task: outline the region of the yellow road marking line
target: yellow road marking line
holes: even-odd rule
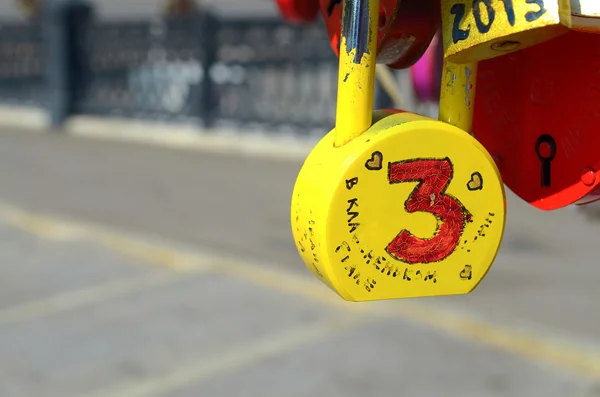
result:
[[[313,324],[300,327],[273,335],[266,336],[246,346],[234,349],[203,359],[198,364],[186,365],[165,374],[137,382],[132,382],[103,389],[84,395],[84,397],[147,397],[166,394],[173,391],[200,384],[215,377],[256,364],[267,359],[283,355],[332,336],[336,332],[347,330],[352,326],[361,323],[355,319],[341,319],[337,321]]]
[[[590,349],[573,345],[565,341],[560,343],[540,333],[536,335],[513,330],[460,314],[454,311],[411,301],[352,303],[343,301],[331,291],[315,280],[289,274],[244,261],[221,258],[215,255],[191,254],[170,248],[169,244],[155,242],[147,243],[134,237],[112,232],[92,225],[86,225],[38,215],[12,207],[0,205],[0,221],[5,220],[26,230],[40,224],[53,225],[57,230],[62,227],[80,231],[77,235],[82,239],[96,243],[142,260],[168,267],[175,270],[183,270],[211,264],[210,271],[236,278],[271,289],[317,301],[362,314],[390,317],[398,317],[416,324],[426,325],[435,330],[442,331],[469,341],[475,341],[492,348],[563,369],[578,375],[600,380],[600,355]],[[27,214],[29,222],[13,222],[18,217],[10,214]]]
[[[215,266],[221,259],[216,255],[211,255],[204,253],[184,253],[154,241],[137,238],[132,238],[124,234],[102,228],[95,225],[90,225],[47,216],[41,216],[16,207],[0,203],[0,221],[41,238],[66,241],[73,240],[87,241],[104,247],[110,250],[134,259],[159,265],[175,270],[195,269],[208,266]]]
[[[49,217],[39,216],[5,204],[0,204],[0,220],[38,237],[53,240],[83,240],[98,244],[130,258],[163,266],[172,269],[197,273],[208,270],[211,266],[218,265],[218,260],[206,255],[190,254],[191,255],[173,254],[173,251],[149,242],[127,239],[116,233],[108,232],[99,228],[93,228],[83,224],[57,220]],[[80,308],[119,298],[153,288],[172,284],[183,280],[179,275],[171,273],[162,273],[142,276],[135,276],[125,279],[107,282],[61,293],[33,301],[23,303],[0,310],[0,326],[43,316]]]
[[[14,226],[24,230],[38,237],[53,240],[69,240],[78,237],[83,231],[73,226],[49,220],[42,217],[39,217],[6,205],[0,205],[0,216],[3,222]]]
[[[475,342],[534,361],[552,365],[589,378],[600,380],[600,355],[595,351],[588,350],[564,341],[549,338],[544,335],[536,335],[495,325],[464,314],[459,314],[449,309],[438,308],[433,305],[403,301],[352,303],[344,301],[320,283],[312,282],[300,277],[236,262],[227,262],[222,269],[217,267],[216,271],[261,285],[271,289],[297,295],[339,307],[346,310],[351,310],[369,315],[400,318],[460,337],[461,339]]]
[[[41,299],[23,303],[0,310],[0,326],[7,325],[48,315],[82,308],[123,297],[146,290],[175,283],[181,281],[182,277],[178,277],[172,273],[161,273],[118,280],[65,292]]]
[[[429,326],[450,335],[456,335],[465,340],[474,342],[527,359],[567,370],[573,374],[600,381],[600,356],[597,351],[573,345],[565,340],[559,341],[542,334],[534,335],[529,333],[516,331],[483,321],[464,315],[457,315],[449,311],[429,306],[423,308],[401,305],[389,311],[401,317]]]

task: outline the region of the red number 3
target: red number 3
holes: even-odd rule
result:
[[[471,216],[459,200],[445,192],[453,176],[453,166],[449,159],[423,159],[411,160],[389,163],[388,176],[390,184],[409,182],[420,182],[405,201],[405,208],[407,212],[412,213],[420,211],[430,213],[438,219],[438,227],[433,238],[423,239],[415,236],[405,229],[400,232],[386,248],[387,253],[399,260],[410,264],[435,262],[443,260],[453,253],[459,243],[466,224],[471,220]]]

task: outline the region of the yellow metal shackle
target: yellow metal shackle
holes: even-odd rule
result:
[[[338,78],[338,86],[336,110],[335,146],[340,147],[362,134],[372,125],[375,81],[376,77],[376,64],[379,0],[348,0],[343,3]],[[444,62],[440,100],[439,120],[458,127],[467,132],[471,132],[477,73],[477,63],[456,64]]]
[[[335,146],[339,147],[349,142],[364,132],[371,126],[373,109],[378,28],[379,0],[348,0],[343,2],[338,79],[338,89],[336,109]]]
[[[441,121],[457,127],[471,134],[477,75],[477,62],[464,64],[455,64],[448,61],[444,61],[440,95],[439,113],[438,118]]]

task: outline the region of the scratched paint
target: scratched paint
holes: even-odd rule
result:
[[[339,147],[346,144],[366,131],[372,124],[372,113],[374,96],[376,52],[376,40],[370,40],[371,34],[376,35],[378,19],[373,17],[378,15],[379,5],[379,0],[349,0],[344,3],[342,22],[342,28],[341,47],[345,49],[340,52],[340,58],[338,74],[338,89],[336,111],[336,136],[334,146]]]
[[[458,127],[471,134],[472,126],[473,108],[478,68],[477,63],[470,63],[467,65],[458,65],[445,60],[442,73],[443,79],[441,87],[440,97],[439,120]]]
[[[370,54],[369,45],[371,38],[369,26],[370,24],[369,0],[352,0],[344,2],[344,6],[347,12],[344,12],[342,28],[342,37],[346,39],[346,51],[348,55],[354,50],[354,55],[353,62],[358,65],[365,54]]]
[[[466,80],[465,89],[465,103],[467,106],[471,106],[470,93],[470,92],[472,88],[471,77],[472,73],[469,67],[465,67]]]

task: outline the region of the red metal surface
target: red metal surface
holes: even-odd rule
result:
[[[473,130],[475,136],[497,160],[504,182],[517,195],[534,206],[544,210],[558,209],[574,203],[586,203],[597,200],[597,188],[600,182],[600,145],[600,35],[572,31],[560,37],[512,54],[480,62]]]
[[[282,16],[286,21],[296,23],[306,23],[314,21],[318,17],[319,9],[319,0],[275,0]]]
[[[441,11],[440,0],[381,0],[380,6],[377,62],[387,65],[395,69],[402,69],[410,67],[418,61],[427,49],[441,23]],[[341,19],[343,0],[320,0],[322,14],[325,21],[333,50],[339,57],[339,44],[341,29]]]

